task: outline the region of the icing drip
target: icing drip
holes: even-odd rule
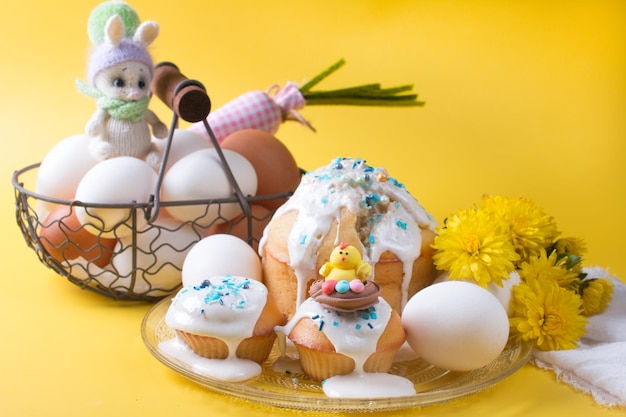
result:
[[[226,381],[235,382],[244,381],[261,374],[262,370],[261,366],[255,362],[245,359],[241,359],[236,357],[225,359],[211,359],[202,357],[193,352],[180,338],[176,337],[169,340],[159,343],[159,349],[171,356],[191,366],[192,370],[197,373]]]
[[[412,382],[405,378],[395,375],[384,373],[353,373],[346,375],[340,375],[329,378],[323,382],[323,391],[328,397],[337,398],[379,398],[398,397],[412,395],[416,394],[415,388]]]
[[[411,395],[415,394],[414,386],[410,381],[402,377],[385,373],[369,373],[364,370],[365,361],[376,351],[378,340],[386,328],[392,312],[391,308],[385,300],[380,297],[378,303],[366,309],[347,313],[343,313],[329,310],[311,298],[304,301],[297,310],[295,316],[284,326],[277,326],[276,330],[279,335],[287,336],[302,318],[309,318],[317,324],[318,330],[323,332],[333,345],[336,352],[346,355],[354,360],[355,368],[350,374],[334,376],[322,382],[323,390],[328,397],[349,398],[369,398]]]
[[[385,169],[368,166],[362,159],[337,158],[328,165],[304,175],[299,186],[287,202],[278,209],[273,218],[275,219],[288,212],[298,210],[298,216],[289,234],[287,244],[291,266],[297,279],[298,290],[296,304],[300,305],[306,298],[306,284],[317,277],[315,266],[319,247],[323,239],[329,232],[333,222],[339,223],[340,209],[344,207],[356,214],[359,237],[364,247],[363,259],[373,265],[378,262],[382,254],[388,250],[394,253],[404,265],[403,306],[407,301],[413,263],[419,257],[421,246],[421,228],[434,229],[435,221],[399,181],[388,175]],[[263,254],[263,248],[267,241],[270,225],[265,230],[259,246],[259,253]],[[335,237],[335,244],[339,243]]]

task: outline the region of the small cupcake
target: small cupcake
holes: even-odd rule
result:
[[[225,277],[212,277],[198,285],[182,288],[174,298],[166,314],[166,323],[187,346],[197,355],[211,359],[222,359],[233,358],[248,359],[260,364],[268,358],[276,338],[275,326],[284,324],[286,320],[261,282],[241,277],[227,276]]]
[[[372,272],[368,265],[363,262],[356,248],[342,243],[331,254],[330,261],[321,268],[319,273],[326,278],[315,281],[311,286],[309,292],[310,297],[301,304],[288,324],[276,329],[292,341],[298,352],[302,369],[313,380],[322,381],[334,376],[356,373],[384,373],[390,370],[396,353],[405,340],[405,334],[399,314],[380,295],[380,287],[374,282],[363,278]]]

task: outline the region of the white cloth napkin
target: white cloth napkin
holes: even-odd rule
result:
[[[554,371],[557,378],[586,393],[591,394],[598,403],[608,407],[620,406],[626,408],[626,284],[612,277],[614,285],[614,291],[612,301],[603,313],[590,317],[585,336],[581,340],[577,349],[560,351],[535,351],[533,361],[538,367]],[[601,268],[596,267],[584,269],[589,277],[607,277],[607,271]]]

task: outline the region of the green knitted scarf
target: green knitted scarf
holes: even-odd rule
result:
[[[138,100],[126,100],[114,98],[107,96],[101,91],[88,85],[80,80],[76,80],[76,86],[80,92],[88,96],[96,99],[96,103],[99,108],[106,111],[111,117],[119,119],[129,120],[134,122],[142,120],[148,107],[149,97],[144,97]]]

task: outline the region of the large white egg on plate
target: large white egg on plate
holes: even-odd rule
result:
[[[509,334],[509,326],[508,315],[499,300],[487,290],[475,284],[461,281],[447,281],[428,286],[414,295],[407,303],[402,314],[402,320],[407,336],[407,342],[416,353],[425,361],[440,368],[456,371],[467,371],[483,367],[498,357],[506,345]]]
[[[185,156],[199,150],[212,148],[210,142],[204,137],[189,130],[179,129],[175,129],[173,135],[168,154],[164,172],[166,172],[179,160]],[[164,154],[167,143],[166,139],[153,139],[153,142],[159,150],[161,154]]]
[[[35,192],[44,196],[69,201],[73,199],[79,183],[87,171],[99,162],[89,151],[89,145],[92,139],[83,133],[65,138],[53,146],[43,158],[37,173]],[[53,204],[40,200],[42,209],[52,210]]]
[[[117,274],[122,280],[131,278],[133,269],[137,271],[137,278],[133,290],[137,292],[146,293],[152,296],[157,296],[170,293],[180,286],[182,281],[182,267],[187,254],[199,238],[190,223],[183,224],[174,220],[166,219],[161,219],[148,225],[133,236],[126,236],[120,239],[115,249],[111,263]]]
[[[517,271],[512,271],[509,275],[509,279],[502,280],[502,286],[494,282],[489,282],[486,289],[498,299],[506,311],[509,316],[512,314],[512,305],[511,307],[512,291],[513,287],[520,283],[520,277]],[[444,272],[435,279],[434,283],[444,282],[449,281],[449,272]],[[462,280],[462,281],[471,283],[476,285],[480,285],[472,279]]]
[[[153,168],[144,161],[133,157],[121,156],[102,161],[90,169],[81,180],[76,190],[75,199],[85,204],[86,207],[76,206],[76,214],[79,220],[89,232],[105,237],[115,237],[120,238],[132,233],[133,216],[135,219],[135,229],[142,228],[146,222],[143,210],[137,209],[133,210],[133,204],[141,204],[148,203],[155,190],[157,175]],[[111,204],[117,207],[98,207],[97,204]]]
[[[260,281],[262,280],[262,271],[260,258],[256,251],[242,239],[228,234],[215,234],[202,239],[190,250],[183,264],[182,275],[183,286],[190,286],[199,285],[205,280],[215,276],[225,276],[229,275],[240,276]]]
[[[161,202],[185,202],[197,200],[204,201],[213,199],[234,198],[235,192],[223,163],[215,149],[202,149],[187,155],[174,164],[164,176],[161,191]],[[203,227],[233,219],[242,213],[241,205],[237,202],[229,202],[218,204],[190,204],[163,206],[171,216],[181,221],[191,221]],[[236,181],[244,196],[255,195],[257,188],[257,177],[254,168],[247,159],[235,152],[227,150],[221,150]]]

